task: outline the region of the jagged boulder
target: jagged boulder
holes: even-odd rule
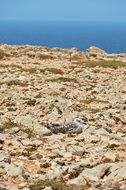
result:
[[[103,50],[94,46],[90,47],[90,48],[86,50],[86,55],[88,58],[95,59],[102,59],[107,56],[107,53]]]

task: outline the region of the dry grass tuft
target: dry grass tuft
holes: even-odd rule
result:
[[[14,86],[16,85],[24,87],[28,86],[27,85],[26,83],[22,82],[19,80],[9,80],[11,81],[7,81],[0,84],[7,84],[9,86],[15,85]]]
[[[116,61],[89,61],[85,63],[86,68],[87,67],[92,67],[90,68],[98,66],[100,67],[109,68],[117,69],[119,67],[126,67],[126,62]]]
[[[81,104],[89,104],[94,101],[94,98],[90,99],[81,100],[78,102]]]
[[[31,73],[36,73],[37,71],[37,69],[32,67],[28,68],[22,68],[21,70],[25,72],[27,72],[33,74]]]
[[[46,179],[48,180],[40,180],[35,182],[31,185],[29,185],[30,190],[41,190],[48,186],[48,187],[52,187],[53,190],[87,190],[90,186],[89,184],[85,185],[83,186],[85,187],[80,186],[82,187],[67,186],[64,180],[62,180],[62,179],[58,181],[54,180],[50,180]]]
[[[50,82],[68,82],[79,83],[77,79],[75,78],[59,77],[57,78],[48,79],[45,81]]]
[[[53,68],[45,68],[43,69],[39,69],[40,72],[45,73],[46,71],[51,73],[54,74],[62,74],[60,75],[64,74],[62,70],[61,69]]]

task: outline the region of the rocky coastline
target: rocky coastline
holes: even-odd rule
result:
[[[126,53],[118,54],[109,54],[102,50],[96,47],[91,47],[83,53],[75,48],[68,49],[43,47],[26,45],[22,46],[1,44],[0,47],[0,189],[5,190],[67,190],[126,190]],[[60,131],[55,135],[48,126],[58,126],[75,120],[77,117],[85,125],[79,133],[63,133]]]

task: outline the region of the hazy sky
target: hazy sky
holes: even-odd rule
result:
[[[0,19],[25,19],[27,20],[31,19],[48,20],[87,20],[85,21],[91,20],[102,21],[100,20],[121,21],[126,21],[126,0],[0,0]]]

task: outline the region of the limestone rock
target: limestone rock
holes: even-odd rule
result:
[[[52,190],[52,187],[47,186],[48,187],[46,187],[42,190]]]
[[[50,48],[37,46],[22,46],[0,45],[0,50],[4,50],[0,56],[0,181],[0,189],[9,190],[14,189],[30,190],[30,184],[37,185],[51,189],[51,184],[57,181],[71,189],[81,189],[82,186],[86,189],[125,189],[126,169],[126,97],[126,53],[122,54],[108,54],[104,51],[98,48],[94,47],[89,48],[86,52],[82,52],[75,49]],[[46,128],[51,124],[53,130]],[[60,130],[56,133],[57,125]]]
[[[22,176],[23,172],[22,168],[20,167],[18,167],[13,164],[6,164],[5,167],[5,171],[6,171],[8,176],[15,177]]]
[[[79,155],[84,155],[85,151],[86,152],[85,148],[80,146],[74,145],[68,145],[66,148],[67,153],[68,152],[71,152],[72,154]]]
[[[107,151],[104,156],[105,156],[105,159],[109,161],[115,162],[116,161],[116,157],[114,153],[111,151]]]

